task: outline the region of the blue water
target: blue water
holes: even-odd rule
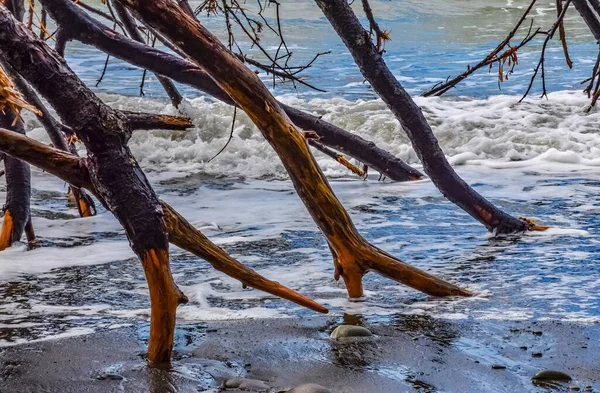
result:
[[[379,0],[372,3],[383,29],[390,31],[391,40],[385,44],[385,59],[391,70],[411,94],[419,95],[437,83],[466,70],[467,66],[476,64],[501,42],[519,18],[527,1],[498,1],[450,2],[446,5],[433,2],[431,8],[421,7],[414,1],[405,2],[404,10],[395,2]],[[277,95],[292,95],[308,98],[343,97],[350,100],[377,98],[374,93],[363,79],[344,45],[312,1],[304,0],[282,5],[282,24],[287,43],[293,53],[290,65],[305,65],[316,53],[330,51],[302,74],[312,84],[328,92],[319,92],[302,85],[295,87],[289,82],[272,85],[272,77],[260,75]],[[583,90],[581,82],[589,77],[598,52],[598,46],[575,10],[571,8],[567,18],[567,36],[573,69],[567,67],[557,34],[547,47],[546,58],[547,87],[549,91],[572,90]],[[541,35],[518,53],[519,63],[509,80],[498,86],[497,65],[490,71],[485,66],[447,95],[483,98],[498,94],[520,95],[524,93],[539,59],[541,45],[545,36]],[[111,59],[104,79],[98,89],[126,95],[139,95],[141,70],[115,59]],[[69,48],[67,59],[87,83],[95,84],[102,71],[106,56],[90,48],[74,43]],[[516,44],[525,36],[532,20],[534,28],[549,29],[554,20],[555,11],[544,4],[534,9],[511,43]],[[222,17],[201,15],[199,20],[221,38],[226,38]],[[241,32],[237,31],[238,43],[250,57],[264,61],[264,57]],[[152,78],[146,85],[144,92],[149,97],[166,97],[156,79]],[[265,28],[262,38],[263,45],[273,56],[278,44],[276,38]],[[185,86],[179,86],[187,97],[196,97],[202,93]],[[531,95],[539,96],[542,90],[539,78],[534,84]],[[360,8],[355,7],[358,14],[362,16]],[[252,4],[247,4],[251,15]],[[273,24],[274,18],[266,18]]]

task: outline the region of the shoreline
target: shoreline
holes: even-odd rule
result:
[[[336,393],[447,392],[546,392],[548,387],[535,387],[530,378],[541,370],[556,370],[568,373],[574,380],[554,386],[554,391],[600,391],[600,366],[594,356],[600,349],[600,343],[594,339],[600,332],[600,325],[549,321],[500,322],[494,321],[452,321],[420,316],[397,316],[385,323],[364,321],[359,317],[347,315],[343,317],[325,317],[239,320],[177,325],[174,362],[170,371],[147,368],[144,360],[146,325],[102,331],[87,335],[0,348],[0,393],[40,392],[83,393],[129,392],[218,392],[223,381],[236,377],[261,380],[275,392],[284,392],[298,384],[317,383]],[[371,338],[333,340],[329,338],[330,332],[341,323],[363,325],[375,335]],[[267,390],[244,390],[258,392]],[[232,392],[243,390],[227,389]]]

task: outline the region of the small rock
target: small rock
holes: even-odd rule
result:
[[[571,391],[579,391],[581,390],[579,386],[573,385],[571,386],[569,386],[568,390]]]
[[[521,346],[520,349],[522,350],[526,350],[529,348],[526,346]]]
[[[125,378],[124,377],[118,374],[112,373],[102,373],[95,378],[98,380],[122,380]]]
[[[493,366],[492,364],[492,369],[506,369],[506,366],[502,365],[494,364]]]
[[[539,372],[532,377],[532,380],[543,381],[556,381],[567,382],[573,380],[570,376],[562,372],[553,370],[545,370]]]
[[[540,352],[533,352],[532,355],[532,357],[537,358],[541,358],[543,354]]]
[[[593,387],[591,386],[586,386],[584,389],[584,391],[589,392],[593,392]]]
[[[358,337],[371,337],[372,333],[367,329],[363,327],[359,326],[349,325],[341,325],[334,329],[330,336],[334,340],[343,338]]]
[[[532,333],[537,336],[542,336],[543,334],[543,332],[541,331],[533,331]]]
[[[245,390],[262,391],[267,391],[271,387],[264,382],[260,380],[249,379],[243,378],[232,378],[227,380],[223,383],[223,387],[226,388]]]
[[[331,391],[320,385],[309,383],[310,384],[305,384],[297,386],[288,391],[287,393],[331,393]]]

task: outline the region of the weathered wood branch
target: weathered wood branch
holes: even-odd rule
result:
[[[197,65],[187,60],[169,54],[134,41],[117,33],[78,9],[70,0],[41,0],[50,14],[62,28],[68,29],[69,39],[75,39],[95,47],[110,55],[169,78],[174,81],[192,86],[227,104],[234,105],[232,99]],[[412,180],[422,178],[422,174],[388,152],[378,147],[373,143],[329,123],[318,117],[286,105],[282,105],[289,117],[297,126],[307,130],[313,130],[319,134],[322,143],[341,152],[357,159],[395,181]],[[161,33],[157,31],[159,38]]]
[[[56,32],[55,35],[55,46],[54,48],[57,53],[62,57],[64,57],[65,53],[66,45],[70,38],[65,29],[58,27]]]
[[[314,139],[308,139],[309,145],[320,151],[328,156],[332,158],[351,171],[355,174],[362,178],[365,177],[365,172],[354,165],[347,160],[340,154],[329,148],[320,143]]]
[[[39,113],[34,113],[48,134],[53,145],[59,149],[77,155],[76,149],[71,149],[65,135],[66,127],[62,124],[50,113],[37,94],[18,72],[16,72],[10,64],[3,64],[7,73],[17,88],[23,95],[28,102],[39,110]],[[70,187],[78,210],[81,217],[87,217],[96,215],[96,208],[93,199],[82,190],[71,184]],[[73,132],[69,128],[68,132]]]
[[[295,188],[315,222],[326,237],[334,258],[336,278],[343,277],[350,297],[362,297],[362,276],[369,270],[379,271],[398,281],[429,294],[438,296],[459,295],[468,296],[469,292],[395,259],[367,242],[357,231],[348,214],[336,197],[314,158],[310,153],[304,136],[295,127],[266,87],[254,73],[228,51],[226,47],[197,21],[178,8],[172,6],[168,0],[123,0],[122,3],[135,10],[147,23],[160,32],[202,67],[252,120],[277,153],[290,176]]]
[[[283,298],[319,312],[328,313],[327,309],[310,299],[276,282],[267,279],[234,259],[195,228],[173,208],[165,202],[161,201],[169,236],[171,243],[204,259],[216,269],[239,281],[246,285]],[[65,181],[89,189],[92,193],[96,193],[87,166],[87,160],[46,145],[18,133],[0,128],[0,151],[37,167],[60,178]]]
[[[173,281],[169,265],[168,242],[162,209],[158,199],[144,174],[126,144],[132,133],[125,115],[108,107],[89,90],[67,66],[63,59],[36,37],[23,25],[16,22],[5,8],[0,7],[0,50],[5,56],[7,61],[52,105],[66,125],[70,126],[86,146],[88,153],[87,165],[95,192],[124,228],[132,249],[141,259],[149,286],[151,305],[151,316],[148,358],[151,363],[169,362],[172,349],[175,319],[177,305],[187,300]]]
[[[352,55],[362,74],[394,114],[411,141],[416,152],[424,166],[424,170],[444,196],[464,210],[494,233],[507,233],[524,231],[528,228],[524,222],[500,210],[480,195],[458,176],[447,160],[421,110],[390,71],[380,53],[348,4],[346,0],[315,0]]]
[[[295,125],[304,130],[313,130],[320,136],[319,141],[325,145],[357,159],[371,167],[390,179],[399,182],[404,181],[419,180],[424,176],[421,172],[413,168],[397,157],[387,151],[377,147],[375,143],[367,140],[355,134],[350,133],[336,126],[321,119],[321,117],[311,115],[300,110],[284,104],[280,104]]]
[[[186,117],[147,113],[142,113],[126,111],[121,111],[126,115],[129,125],[132,130],[151,130],[156,129],[169,130],[184,131],[194,126],[190,119]]]
[[[3,4],[7,7],[18,21],[23,21],[23,20],[25,13],[25,1],[23,0],[3,0],[2,3]]]
[[[441,96],[459,83],[478,70],[491,64],[493,60],[497,58],[500,53],[510,42],[523,23],[537,1],[538,0],[531,0],[530,4],[525,10],[516,24],[503,41],[480,62],[473,66],[469,66],[467,70],[453,78],[449,80],[439,84],[421,95],[426,97],[433,96]]]
[[[44,144],[24,135],[4,128],[0,128],[0,151],[16,159],[26,162],[39,168],[77,187],[82,188],[93,189],[86,163],[86,159],[74,155],[68,152],[63,151]]]

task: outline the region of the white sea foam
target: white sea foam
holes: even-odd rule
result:
[[[207,162],[226,142],[231,128],[232,108],[200,98],[189,101],[186,110],[196,126],[188,132],[137,131],[129,145],[161,196],[219,245],[235,247],[231,254],[267,277],[311,296],[337,313],[387,316],[396,314],[431,315],[446,319],[520,320],[549,318],[588,322],[597,320],[597,302],[592,296],[600,287],[600,282],[579,268],[596,258],[597,230],[586,224],[600,209],[597,195],[598,154],[600,113],[581,111],[588,99],[576,93],[562,92],[551,94],[548,100],[529,100],[516,106],[517,97],[499,96],[484,100],[417,98],[451,162],[466,181],[513,213],[527,215],[553,227],[548,231],[522,236],[516,253],[513,244],[486,238],[484,228],[442,198],[430,180],[405,183],[362,181],[353,177],[335,161],[316,153],[318,162],[333,180],[331,184],[360,231],[378,246],[412,264],[452,279],[479,295],[462,301],[426,298],[408,288],[372,274],[365,277],[365,301],[349,302],[343,283],[334,281],[331,255],[273,151],[246,117],[239,116],[230,145],[216,160]],[[22,244],[0,253],[0,276],[3,283],[33,276],[38,286],[44,280],[52,281],[39,289],[40,299],[14,299],[0,306],[0,322],[24,330],[43,330],[35,318],[58,318],[64,323],[83,321],[92,326],[111,328],[150,317],[141,267],[125,277],[138,275],[136,284],[126,289],[117,288],[121,294],[146,300],[123,308],[103,298],[85,305],[54,304],[52,297],[72,288],[57,283],[57,268],[102,264],[135,258],[118,222],[107,211],[88,219],[52,217],[57,209],[75,218],[77,212],[57,203],[48,205],[46,195],[65,195],[64,183],[36,170],[32,179],[36,193],[34,225],[38,236],[51,243],[67,243],[68,247],[49,246],[29,251]],[[277,303],[274,297],[256,290],[242,289],[240,283],[211,269],[179,271],[180,265],[172,271],[191,302],[178,310],[178,319],[193,322],[224,319],[283,317],[300,312],[300,307],[289,302]],[[415,153],[393,117],[380,101],[304,100],[287,98],[288,102],[319,115],[372,141],[411,163],[418,165]],[[101,98],[120,109],[177,114],[171,106],[159,101],[105,94]],[[30,136],[47,141],[38,123],[26,114]],[[173,246],[171,252],[175,260],[186,253]],[[33,337],[80,332],[68,330],[41,334]],[[501,296],[503,308],[487,304]],[[0,346],[22,342],[19,337]],[[511,302],[506,301],[506,292],[511,292]],[[557,207],[544,207],[558,200]],[[505,263],[513,268],[503,272]],[[194,259],[194,266],[205,266]],[[460,237],[465,230],[470,238]]]
[[[582,109],[589,102],[586,96],[578,92],[557,92],[549,94],[549,100],[529,99],[519,105],[516,96],[496,96],[486,99],[446,99],[417,97],[416,102],[421,106],[441,145],[453,165],[471,164],[488,166],[492,168],[532,168],[550,165],[561,168],[600,167],[600,112],[587,113]],[[201,173],[218,176],[257,178],[266,176],[285,177],[285,173],[277,155],[246,116],[238,116],[231,141],[225,151],[212,161],[208,162],[225,144],[231,130],[233,109],[226,105],[197,98],[188,103],[185,111],[193,120],[195,128],[184,132],[163,131],[137,132],[129,145],[145,170],[156,172],[181,173]],[[287,102],[318,115],[331,122],[374,142],[411,164],[419,166],[417,157],[408,139],[393,116],[381,101],[348,101],[341,98],[304,100],[287,98]],[[175,110],[169,105],[145,99],[103,94],[103,99],[115,107],[123,109],[176,114]],[[328,176],[348,176],[348,171],[336,162],[316,151],[319,164]]]

